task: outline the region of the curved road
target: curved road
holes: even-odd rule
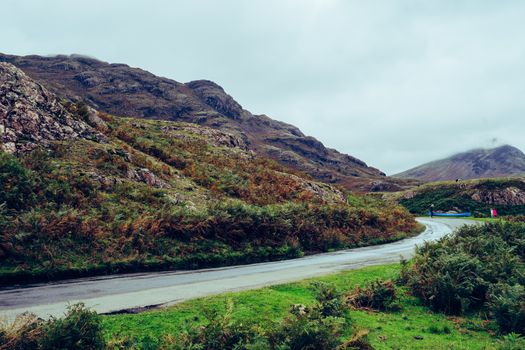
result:
[[[412,256],[415,246],[427,240],[434,240],[452,232],[458,226],[476,223],[470,220],[435,218],[421,218],[417,220],[427,226],[426,230],[418,236],[387,244],[346,250],[309,256],[297,259],[265,263],[191,271],[142,273],[79,279],[27,286],[22,288],[5,288],[0,291],[0,317],[12,321],[17,314],[29,311],[41,317],[58,316],[64,312],[68,304],[82,301],[88,306],[100,313],[107,313],[122,310],[161,305],[165,306],[193,298],[237,290],[242,290],[283,283],[360,267],[387,263],[398,262],[401,256],[408,258]]]

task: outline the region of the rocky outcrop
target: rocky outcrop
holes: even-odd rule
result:
[[[45,144],[51,141],[78,138],[82,138],[102,141],[103,137],[84,122],[76,119],[58,102],[57,98],[41,85],[32,80],[23,72],[11,64],[0,62],[0,149],[12,153],[34,149],[39,144]]]
[[[471,196],[472,199],[483,203],[499,205],[525,205],[525,191],[519,188],[515,187],[507,187],[507,188],[491,190],[476,190]]]
[[[194,92],[204,103],[223,115],[229,118],[240,120],[252,117],[251,113],[243,109],[241,105],[235,101],[232,97],[225,92],[224,89],[215,83],[207,80],[197,80],[185,84],[194,91]]]
[[[172,137],[189,141],[194,140],[194,137],[188,136],[188,133],[205,137],[208,143],[213,146],[220,146],[230,148],[236,148],[247,151],[248,147],[244,139],[243,139],[236,134],[226,132],[219,130],[204,127],[200,127],[190,124],[182,126],[167,125],[162,127],[161,129]]]
[[[228,133],[244,143],[251,150],[258,154],[272,158],[279,162],[325,182],[336,183],[351,189],[369,191],[378,182],[394,183],[403,186],[404,181],[386,178],[384,173],[351,156],[326,147],[315,138],[306,136],[295,126],[274,120],[265,115],[254,115],[246,110],[218,85],[210,81],[204,80],[193,81],[185,84],[169,79],[156,76],[148,72],[122,64],[111,64],[87,57],[62,55],[51,57],[29,56],[22,57],[0,54],[0,61],[11,62],[57,94],[73,101],[83,100],[97,110],[119,116],[184,121],[208,126]]]
[[[150,170],[146,168],[141,168],[137,169],[132,169],[128,170],[127,174],[127,178],[134,181],[146,183],[147,185],[158,188],[169,188],[170,186],[169,184],[160,178],[156,175]]]

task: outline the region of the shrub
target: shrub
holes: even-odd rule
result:
[[[38,318],[34,315],[28,314],[21,314],[12,325],[3,325],[0,329],[0,350],[16,349],[19,350],[54,350],[58,349],[79,350],[92,350],[105,349],[105,342],[102,335],[101,320],[100,316],[93,311],[86,309],[82,303],[68,306],[68,310],[63,318],[52,318],[46,321]]]
[[[0,204],[5,203],[6,208],[17,210],[29,207],[36,199],[35,194],[33,191],[34,181],[33,174],[20,163],[17,158],[9,154],[0,151]]]
[[[343,317],[346,310],[342,297],[341,293],[338,292],[333,284],[326,283],[322,282],[315,282],[313,285],[316,291],[316,299],[317,303],[316,308],[320,313],[324,317],[334,316],[335,317]]]
[[[357,308],[368,308],[382,311],[393,310],[399,310],[399,305],[397,299],[396,291],[394,283],[390,280],[382,281],[384,280],[377,280],[362,288],[358,287],[347,296],[347,303],[351,306]]]
[[[43,321],[32,314],[24,313],[25,314],[18,315],[12,324],[6,324],[0,323],[0,350],[9,350],[13,349],[22,350],[33,350],[39,348],[41,338],[42,338],[43,329],[42,325]]]
[[[80,349],[89,350],[104,349],[105,343],[102,335],[101,318],[96,312],[86,309],[82,303],[69,306],[64,318],[54,318],[48,321],[44,326],[44,335],[41,344],[42,349]]]
[[[192,327],[176,335],[166,335],[160,345],[160,349],[180,350],[185,349],[205,349],[209,350],[220,349],[273,350],[336,349],[341,343],[339,338],[347,318],[344,314],[344,307],[339,294],[332,285],[322,283],[314,285],[317,301],[311,308],[303,305],[292,305],[288,314],[282,322],[263,327],[250,324],[243,324],[232,320],[233,304],[228,302],[225,313],[221,315],[216,311],[205,311],[206,321],[201,327]],[[137,346],[137,342],[130,342],[124,339],[112,345],[120,348]]]
[[[450,326],[446,325],[441,326],[439,325],[434,324],[428,327],[428,331],[433,334],[450,334],[451,332]]]
[[[497,349],[500,350],[521,350],[525,348],[525,338],[524,338],[519,334],[514,333],[510,333],[504,336],[503,336]]]
[[[344,319],[332,316],[324,317],[319,308],[308,308],[302,305],[293,305],[290,310],[288,315],[283,321],[270,335],[270,343],[273,349],[288,349],[292,350],[315,349],[335,349],[340,343],[339,338],[341,334]]]
[[[519,284],[513,285],[503,284],[499,284],[491,287],[489,294],[488,308],[491,315],[495,320],[498,325],[501,332],[506,333],[513,332],[523,334],[525,334],[525,287]]]
[[[458,314],[468,311],[477,310],[482,307],[485,302],[488,289],[492,284],[505,281],[510,282],[519,282],[523,265],[521,261],[525,234],[525,225],[504,223],[491,223],[480,227],[466,226],[457,231],[454,236],[446,237],[437,242],[426,243],[417,250],[410,269],[404,269],[403,276],[414,295],[420,297],[423,302],[437,311],[442,311],[449,314]]]
[[[257,327],[249,324],[243,324],[232,320],[233,304],[228,302],[225,313],[221,315],[215,310],[204,310],[204,314],[206,318],[205,324],[199,327],[191,327],[177,335],[168,335],[164,338],[160,348],[163,349],[204,349],[211,350],[234,349],[247,349],[255,342],[261,342],[259,331]]]

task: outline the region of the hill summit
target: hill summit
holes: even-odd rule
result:
[[[394,177],[406,179],[416,179],[424,181],[437,181],[461,179],[492,178],[525,175],[525,155],[521,150],[509,145],[502,146],[490,149],[475,149],[465,152],[456,154],[447,158],[427,163],[397,174]]]
[[[217,84],[207,80],[200,80],[184,83],[158,76],[141,69],[122,64],[112,64],[88,57],[77,55],[60,55],[49,57],[35,56],[19,56],[0,54],[0,62],[9,62],[22,70],[29,76],[60,97],[74,102],[83,101],[96,110],[114,115],[147,119],[189,122],[227,132],[244,141],[250,150],[261,156],[270,158],[286,166],[307,174],[313,178],[327,183],[338,184],[349,189],[364,191],[385,190],[396,190],[405,185],[405,181],[389,178],[379,170],[354,157],[326,147],[314,137],[304,135],[297,127],[273,119],[265,115],[256,115],[246,110]]]

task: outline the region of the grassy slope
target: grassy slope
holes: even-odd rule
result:
[[[167,309],[156,310],[138,314],[104,316],[103,325],[107,339],[117,336],[128,336],[138,339],[156,339],[167,333],[176,334],[188,324],[198,324],[203,321],[203,310],[217,310],[224,312],[226,303],[232,301],[235,307],[233,318],[240,320],[252,320],[261,324],[270,320],[278,320],[284,317],[291,304],[312,304],[314,300],[313,290],[310,285],[312,281],[322,281],[334,283],[340,291],[348,291],[376,279],[396,278],[401,267],[397,264],[369,267],[289,284],[280,285],[256,290],[233,293],[198,299],[176,305]],[[377,349],[495,349],[499,341],[496,337],[491,336],[485,328],[485,323],[479,317],[449,317],[431,312],[414,298],[406,295],[401,296],[403,311],[393,312],[351,311],[354,328],[369,329],[369,341]]]
[[[54,143],[49,153],[36,151],[16,159],[0,154],[0,174],[6,183],[0,190],[0,219],[0,283],[60,278],[109,273],[180,268],[194,268],[272,260],[301,256],[302,254],[391,241],[402,238],[417,228],[414,220],[403,208],[365,197],[346,195],[328,185],[313,181],[307,177],[242,149],[222,144],[228,135],[192,124],[122,118],[101,115],[108,125],[99,130],[105,133],[109,142],[105,144],[84,140],[74,140]]]

